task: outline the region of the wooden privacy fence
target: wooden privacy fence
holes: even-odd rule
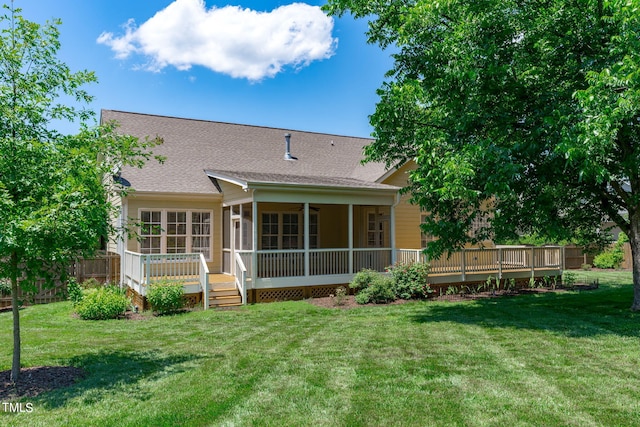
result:
[[[118,283],[120,274],[120,259],[119,255],[111,252],[102,252],[91,258],[80,259],[70,266],[68,272],[69,277],[74,277],[79,283],[91,278],[103,283]],[[46,286],[44,281],[39,281],[31,292],[26,292],[20,289],[18,295],[19,300],[29,303],[36,304],[40,304],[61,301],[65,299],[67,293],[66,284],[56,280],[52,286]],[[10,295],[0,295],[0,308],[11,306],[11,299]]]
[[[567,245],[565,248],[565,269],[580,269],[583,265],[588,264],[593,265],[594,254],[590,254],[585,252],[585,248],[582,246],[571,245]]]
[[[84,258],[78,261],[71,267],[69,272],[70,276],[75,277],[79,283],[92,278],[102,283],[118,283],[120,280],[120,256],[112,252],[102,252],[91,258]]]

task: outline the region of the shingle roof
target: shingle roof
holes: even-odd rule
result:
[[[350,178],[334,177],[304,176],[277,174],[279,173],[261,173],[247,172],[225,171],[220,170],[216,171],[206,170],[205,172],[210,176],[223,179],[231,179],[235,182],[239,182],[244,185],[259,184],[278,184],[308,186],[316,186],[342,188],[359,189],[393,190],[396,191],[400,188],[394,186]]]
[[[383,164],[360,164],[364,146],[370,143],[370,139],[247,125],[208,121],[107,110],[103,110],[101,120],[107,122],[114,120],[120,124],[119,132],[139,137],[160,137],[165,141],[153,151],[167,158],[163,165],[151,160],[142,169],[124,168],[121,175],[138,191],[180,193],[216,193],[216,189],[204,171],[232,171],[239,176],[250,177],[249,181],[271,182],[270,179],[277,179],[290,184],[327,185],[363,188],[376,188],[375,181],[386,172]],[[291,154],[299,159],[295,161],[284,160],[285,144],[284,133],[291,133]]]

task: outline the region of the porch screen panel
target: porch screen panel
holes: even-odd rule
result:
[[[140,252],[144,254],[152,254],[161,253],[162,231],[162,211],[140,211],[141,226],[140,235],[141,239],[140,244]]]
[[[187,253],[187,212],[182,211],[171,212],[167,212],[167,253]]]
[[[211,212],[192,212],[191,217],[192,246],[191,251],[195,253],[202,253],[206,259],[210,259],[211,233]]]
[[[282,238],[282,249],[288,250],[289,249],[300,249],[299,239],[300,233],[299,220],[300,216],[296,213],[283,213],[282,218],[283,227]]]
[[[319,218],[317,213],[310,213],[309,218],[309,245],[311,249],[315,249],[319,248]]]
[[[278,250],[278,237],[279,233],[278,214],[276,213],[262,213],[262,233],[261,242],[263,250]]]

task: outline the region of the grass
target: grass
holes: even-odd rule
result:
[[[69,302],[30,307],[22,311],[23,366],[70,365],[83,367],[89,375],[71,387],[24,400],[33,404],[33,413],[12,414],[0,412],[0,425],[193,426],[213,425],[486,426],[571,426],[640,425],[640,314],[629,312],[632,294],[630,273],[583,273],[600,279],[599,290],[540,294],[488,300],[458,302],[414,302],[402,305],[336,310],[319,308],[302,301],[255,305],[236,310],[211,310],[139,321],[83,321],[72,317]],[[0,322],[0,370],[10,369],[11,313],[1,313]]]

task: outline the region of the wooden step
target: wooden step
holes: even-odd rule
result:
[[[218,283],[210,283],[208,287],[210,291],[225,289],[223,290],[230,289],[236,289],[236,287],[235,282],[222,282]]]
[[[209,298],[209,303],[210,307],[236,306],[240,306],[242,303],[241,296],[236,293],[236,295],[224,296],[217,297],[213,298]]]
[[[239,294],[237,289],[234,285],[234,287],[222,288],[211,289],[209,293],[209,297],[212,298],[216,298],[224,296],[238,296]]]

